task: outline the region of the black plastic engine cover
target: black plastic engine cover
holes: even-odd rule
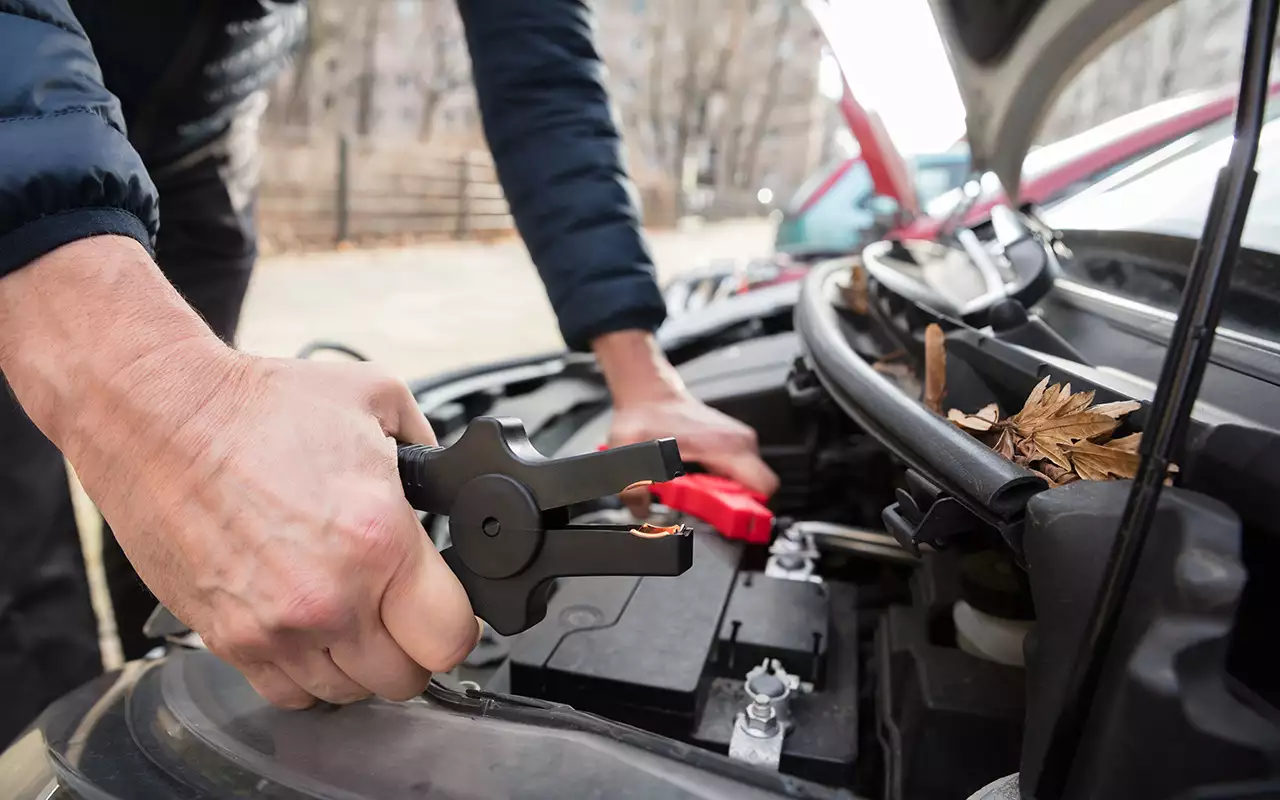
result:
[[[921,606],[892,606],[881,620],[876,640],[877,700],[877,723],[885,750],[886,797],[892,800],[949,800],[971,794],[996,779],[1017,771],[1023,727],[1025,680],[1023,670],[982,660],[956,648],[947,610],[959,595],[958,580],[945,558],[926,559],[926,569],[918,573],[913,592]]]
[[[699,689],[717,638],[720,620],[733,585],[742,551],[741,544],[724,540],[708,528],[695,532],[693,568],[678,578],[564,578],[549,603],[546,620],[513,640],[510,662],[511,691],[515,694],[550,700],[668,735],[686,739],[694,724]]]
[[[738,575],[721,624],[716,659],[718,675],[740,680],[746,671],[767,658],[776,658],[786,671],[823,688],[823,669],[830,641],[831,605],[830,591],[828,585],[767,577],[760,573],[743,571]]]
[[[1274,608],[1254,610],[1273,618],[1268,627],[1258,630],[1237,623],[1250,604],[1243,593],[1248,575],[1239,516],[1221,502],[1180,488],[1164,489],[1099,681],[1097,692],[1067,786],[1066,797],[1111,800],[1145,797],[1259,797],[1275,795],[1244,788],[1248,780],[1274,780],[1280,757],[1280,728],[1274,707],[1228,668],[1229,647],[1274,650]],[[1021,770],[1024,786],[1034,786],[1040,777],[1053,723],[1060,708],[1069,671],[1078,653],[1130,488],[1128,483],[1082,481],[1043,493],[1029,504],[1025,537],[1027,561],[1039,622],[1027,646],[1028,714]]]

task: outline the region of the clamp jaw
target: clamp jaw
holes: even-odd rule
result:
[[[449,516],[452,545],[441,554],[466,591],[476,614],[501,635],[521,632],[544,619],[553,578],[570,576],[635,575],[677,576],[692,566],[692,540],[687,529],[597,525],[580,527],[568,525],[570,505],[616,494],[636,484],[665,482],[683,474],[683,466],[675,440],[665,439],[560,459],[546,459],[532,446],[520,421],[482,416],[472,421],[459,440],[448,447],[400,445],[398,451],[399,472],[408,503],[420,511]]]

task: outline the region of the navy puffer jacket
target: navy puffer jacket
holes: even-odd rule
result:
[[[97,234],[127,235],[150,247],[162,221],[156,191],[138,150],[153,164],[182,156],[154,138],[155,127],[214,134],[236,101],[275,77],[304,26],[301,4],[275,0],[0,0],[0,277],[63,244]],[[457,0],[467,35],[484,127],[514,219],[545,284],[567,344],[581,350],[598,334],[628,328],[655,329],[666,313],[654,279],[651,257],[640,233],[634,193],[626,175],[585,0]],[[156,120],[147,99],[164,88],[166,74],[181,74],[180,103],[165,106],[177,119]]]

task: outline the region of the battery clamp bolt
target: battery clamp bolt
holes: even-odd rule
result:
[[[758,738],[771,738],[779,733],[779,724],[777,715],[767,695],[759,694],[754,697],[752,703],[747,706],[743,719],[745,728],[748,733]]]

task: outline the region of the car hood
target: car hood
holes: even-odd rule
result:
[[[973,0],[929,0],[966,112],[967,137],[975,170],[995,172],[1011,199],[1016,201],[1023,161],[1048,110],[1078,71],[1109,45],[1173,1],[1169,0],[1016,0],[1012,2],[986,3]]]

